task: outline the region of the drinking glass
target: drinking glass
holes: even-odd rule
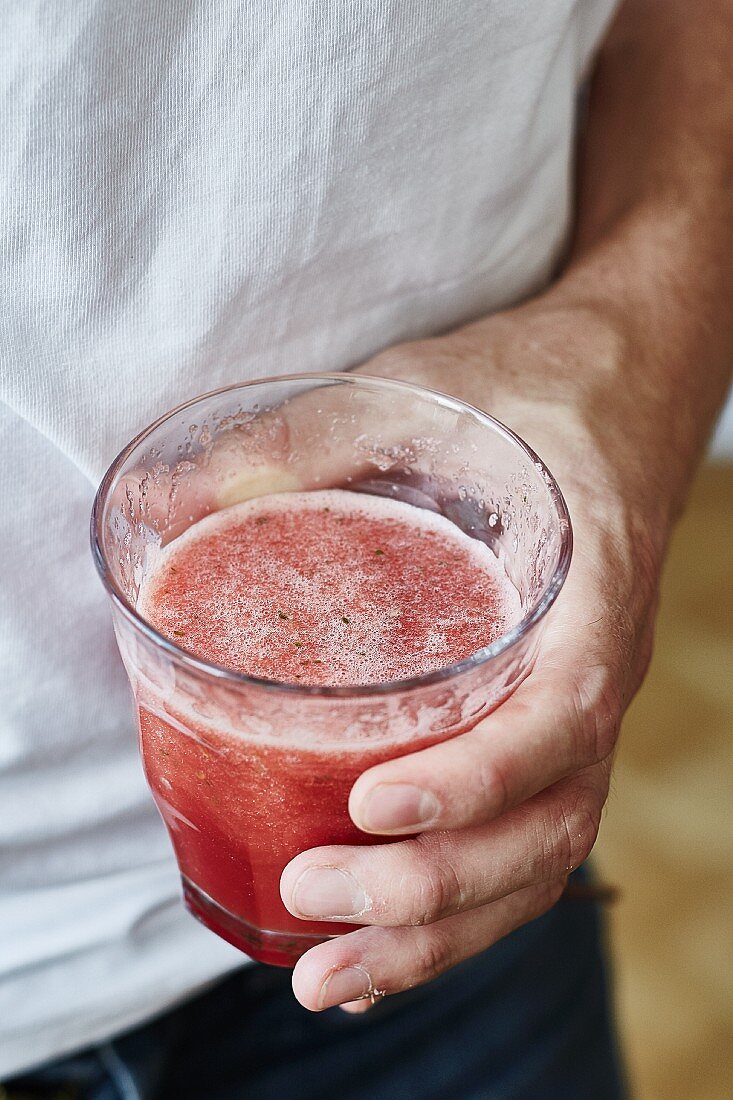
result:
[[[572,538],[566,504],[551,474],[526,444],[492,417],[451,397],[406,383],[346,373],[294,375],[236,385],[201,396],[167,413],[136,437],[112,463],[97,492],[91,523],[93,555],[111,601],[115,633],[136,700],[143,768],[176,853],[187,907],[205,925],[257,960],[290,967],[313,944],[351,930],[348,924],[298,920],[287,912],[278,894],[281,871],[296,854],[318,845],[386,842],[358,831],[346,810],[350,787],[367,767],[465,732],[502,702],[530,671],[545,616],[558,594],[569,568]],[[347,686],[303,686],[249,677],[196,657],[152,627],[136,609],[140,583],[162,547],[206,514],[266,493],[327,487],[393,498],[442,514],[496,555],[519,594],[522,617],[503,636],[457,664],[403,681]]]

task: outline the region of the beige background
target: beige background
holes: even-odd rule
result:
[[[596,852],[596,865],[603,879],[620,887],[621,895],[610,914],[621,1030],[638,1100],[732,1100],[733,1091],[733,583],[733,466],[706,466],[698,477],[688,509],[675,537],[664,582],[655,654],[650,673],[624,724],[613,787]]]

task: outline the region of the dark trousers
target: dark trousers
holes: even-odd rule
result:
[[[591,901],[562,900],[552,911],[427,986],[385,999],[364,1015],[351,1016],[334,1009],[315,1015],[301,1008],[292,996],[289,971],[254,965],[237,972],[203,994],[134,1031],[5,1085],[9,1098],[42,1097],[69,1100],[444,1100],[620,1100],[624,1095],[611,1022],[597,908]]]

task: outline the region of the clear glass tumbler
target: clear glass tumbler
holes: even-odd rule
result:
[[[136,437],[113,462],[99,488],[91,520],[94,558],[112,603],[115,631],[137,704],[142,757],[147,780],[173,842],[189,910],[208,927],[259,961],[290,966],[314,943],[350,930],[348,925],[294,919],[282,905],[278,887],[282,869],[298,852],[328,843],[367,844],[381,840],[358,831],[347,812],[348,793],[358,775],[374,764],[464,732],[503,701],[530,671],[544,617],[560,590],[569,568],[572,538],[566,506],[557,485],[538,457],[513,433],[491,417],[451,397],[404,383],[345,373],[296,375],[247,383],[204,395],[168,413]],[[205,515],[242,500],[272,492],[320,489],[328,486],[395,498],[441,513],[496,553],[521,598],[522,618],[508,633],[460,663],[410,680],[350,687],[299,686],[252,678],[198,659],[153,629],[135,609],[141,580],[158,549]]]

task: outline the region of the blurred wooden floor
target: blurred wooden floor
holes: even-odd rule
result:
[[[625,720],[612,791],[596,851],[596,866],[603,879],[619,885],[622,895],[610,915],[621,1031],[637,1100],[731,1100],[733,1096],[733,467],[708,466],[701,472],[674,541],[664,583],[655,654],[649,677]]]

